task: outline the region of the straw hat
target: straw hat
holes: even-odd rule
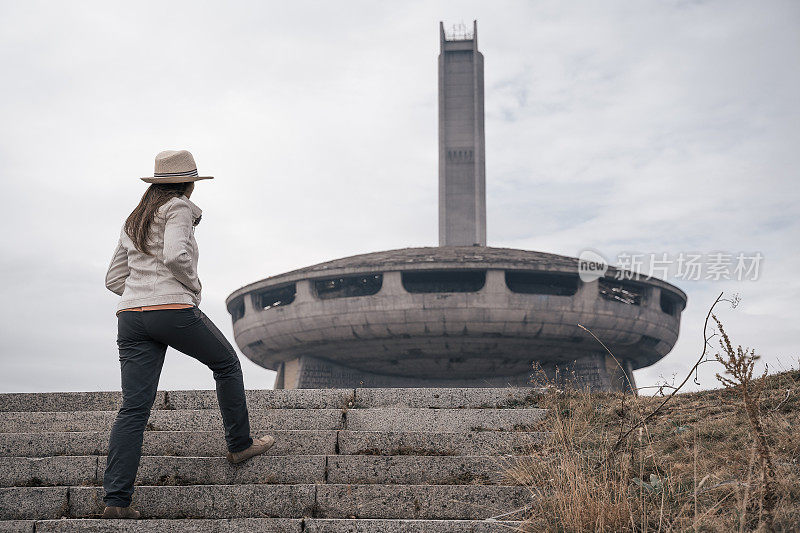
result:
[[[191,153],[186,150],[168,150],[158,153],[155,159],[154,175],[151,177],[141,177],[142,180],[149,183],[173,183],[190,182],[205,179],[213,179],[213,176],[199,177],[197,171],[197,166]]]

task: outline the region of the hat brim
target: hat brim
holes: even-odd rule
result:
[[[213,176],[203,177],[192,176],[188,177],[172,176],[174,177],[143,177],[139,179],[149,183],[174,183],[191,182],[206,179],[213,179]]]

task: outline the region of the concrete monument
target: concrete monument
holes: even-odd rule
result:
[[[542,375],[562,383],[587,384],[595,390],[628,390],[635,387],[632,370],[653,364],[670,352],[678,337],[681,312],[686,306],[686,295],[678,288],[662,280],[623,273],[612,267],[597,279],[585,281],[579,276],[578,259],[540,252],[486,246],[483,86],[483,56],[477,49],[477,22],[470,32],[462,31],[448,37],[440,22],[439,97],[439,246],[391,250],[346,257],[269,277],[235,290],[226,300],[238,346],[255,363],[278,372],[275,388],[418,387],[491,387],[536,385]],[[611,349],[613,357],[578,324],[587,327]]]

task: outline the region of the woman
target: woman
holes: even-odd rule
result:
[[[106,287],[122,297],[117,307],[119,353],[123,402],[111,431],[107,464],[103,479],[105,508],[103,518],[139,518],[140,513],[130,507],[142,446],[143,434],[155,397],[166,350],[170,346],[204,363],[213,371],[228,451],[227,458],[231,463],[238,463],[268,450],[275,442],[272,436],[251,438],[242,372],[236,352],[220,331],[199,308],[201,284],[197,274],[198,251],[194,233],[202,212],[190,199],[195,181],[212,177],[199,177],[193,157],[188,151],[163,151],[156,156],[154,176],[140,179],[151,184],[121,229],[119,241],[106,275]]]

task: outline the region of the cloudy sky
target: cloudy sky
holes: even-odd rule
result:
[[[800,202],[800,4],[794,1],[510,2],[16,2],[0,0],[0,254],[0,391],[120,390],[115,309],[118,299],[102,284],[122,223],[147,186],[137,178],[152,174],[154,154],[165,149],[190,149],[202,173],[217,179],[199,182],[191,199],[205,211],[198,233],[204,312],[234,341],[223,299],[241,285],[295,268],[356,253],[437,244],[437,85],[438,25],[478,21],[479,47],[484,56],[488,244],[575,256],[590,247],[614,263],[621,254],[762,253],[756,280],[690,280],[666,278],[689,294],[678,344],[662,362],[635,373],[640,386],[683,377],[702,349],[702,319],[719,292],[742,296],[738,308],[717,307],[734,343],[756,348],[773,370],[798,366],[800,280],[797,275]],[[170,348],[160,382],[160,389],[214,388],[210,370]],[[271,388],[275,376],[241,356],[247,388]],[[702,365],[697,387],[714,387],[716,364]]]

